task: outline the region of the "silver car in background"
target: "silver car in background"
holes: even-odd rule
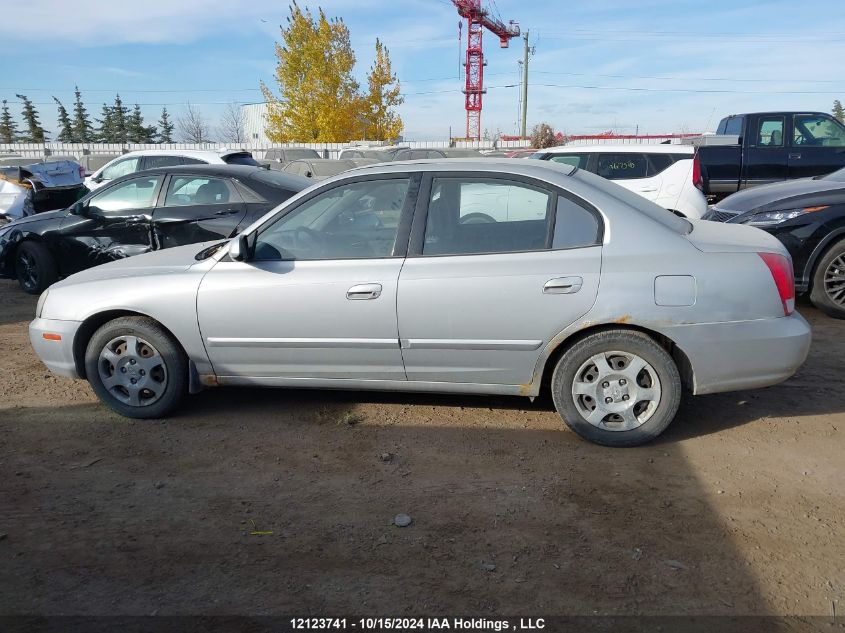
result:
[[[29,332],[35,350],[52,372],[88,380],[103,402],[126,417],[157,418],[172,412],[186,395],[212,385],[246,385],[515,395],[533,397],[548,388],[563,419],[578,435],[608,446],[633,446],[656,438],[676,416],[683,385],[696,394],[769,386],[790,377],[805,359],[811,339],[808,324],[795,310],[790,257],[779,241],[756,228],[683,219],[602,178],[570,166],[538,161],[471,159],[390,163],[356,169],[310,187],[277,208],[230,242],[173,248],[92,268],[51,286],[41,297]]]

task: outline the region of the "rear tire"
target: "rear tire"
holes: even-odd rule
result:
[[[677,366],[666,350],[645,334],[636,331],[616,329],[593,334],[576,343],[562,355],[554,371],[551,388],[555,407],[569,428],[585,439],[605,446],[630,447],[650,442],[662,433],[672,421],[679,407],[682,388]]]
[[[105,324],[96,331],[88,343],[85,356],[86,376],[94,391],[103,403],[118,413],[126,417],[143,419],[163,417],[178,407],[187,392],[188,365],[186,355],[171,335],[154,320],[144,317],[121,317]]]
[[[39,295],[58,279],[58,269],[55,259],[46,247],[38,242],[26,241],[19,246],[15,254],[15,270],[18,281],[22,289],[29,294]]]
[[[845,238],[831,245],[820,260],[813,276],[810,298],[813,304],[829,316],[840,319],[845,319]]]

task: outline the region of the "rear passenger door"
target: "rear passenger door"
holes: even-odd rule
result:
[[[397,306],[402,354],[408,381],[502,385],[520,385],[530,382],[540,353],[553,337],[588,311],[597,294],[601,260],[602,225],[598,212],[583,201],[550,185],[519,177],[497,178],[489,173],[426,175],[415,212],[408,257],[400,273]]]
[[[231,179],[201,174],[172,174],[167,180],[164,198],[153,214],[153,227],[158,249],[231,237],[246,214],[246,206]]]

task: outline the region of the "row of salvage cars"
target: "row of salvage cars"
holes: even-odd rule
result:
[[[548,390],[565,423],[582,437],[608,446],[633,446],[655,439],[674,419],[684,387],[696,394],[769,386],[790,377],[804,360],[810,344],[810,327],[796,311],[792,261],[783,243],[765,231],[742,224],[687,220],[585,169],[554,161],[481,158],[434,159],[366,165],[318,182],[253,166],[173,165],[118,177],[63,211],[18,220],[0,229],[0,252],[6,273],[37,271],[23,286],[41,294],[29,333],[34,349],[52,372],[88,380],[102,401],[123,416],[157,419],[174,411],[187,395],[215,384],[516,395],[534,397]],[[100,260],[140,253],[98,266]]]

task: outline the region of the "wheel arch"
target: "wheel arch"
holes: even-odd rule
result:
[[[694,392],[695,380],[694,369],[688,356],[672,339],[654,330],[636,324],[608,322],[589,326],[573,332],[555,343],[542,362],[535,371],[535,378],[534,385],[537,393],[549,389],[552,375],[559,359],[574,345],[591,335],[612,330],[623,330],[639,332],[648,336],[667,351],[676,364],[684,387]]]
[[[816,247],[811,254],[805,267],[804,271],[804,275],[807,281],[807,288],[806,292],[812,292],[814,279],[819,263],[831,248],[841,241],[845,240],[845,225],[830,232]]]
[[[184,348],[179,340],[167,326],[153,316],[136,311],[125,309],[115,309],[96,313],[86,318],[79,327],[74,337],[72,350],[75,367],[78,374],[81,378],[86,379],[85,362],[85,355],[88,344],[96,331],[103,325],[115,319],[123,317],[140,317],[150,319],[163,329],[184,352]]]

